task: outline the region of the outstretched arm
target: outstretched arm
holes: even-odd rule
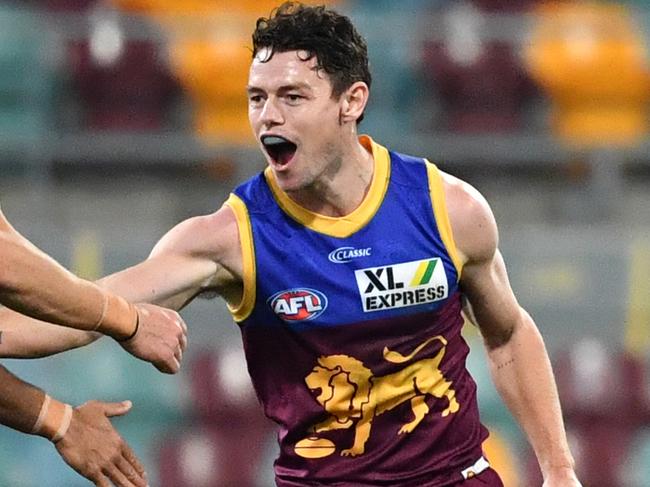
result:
[[[109,481],[127,487],[144,487],[146,483],[144,470],[140,462],[129,447],[112,426],[108,418],[126,414],[131,406],[130,402],[114,403],[106,403],[92,401],[76,408],[58,401],[52,398],[37,388],[19,379],[0,365],[0,423],[22,432],[39,435],[53,442],[60,455],[73,469],[99,486],[109,487]]]
[[[178,310],[203,291],[212,289],[234,303],[241,297],[241,280],[239,240],[235,218],[231,210],[225,207],[213,214],[189,219],[170,230],[157,244],[148,259],[134,266],[97,281],[99,286],[131,301],[152,303]],[[0,310],[0,357],[31,357],[48,355],[88,344],[97,338],[97,334],[50,326],[5,310]]]
[[[498,235],[495,220],[487,203],[477,191],[454,178],[446,177],[446,193],[454,237],[464,265],[461,278],[461,287],[470,304],[470,317],[480,329],[487,351],[490,370],[497,389],[506,404],[526,433],[537,456],[547,487],[574,487],[580,485],[574,473],[574,462],[568,447],[556,386],[550,362],[544,342],[532,318],[518,303],[509,283],[504,262],[498,247]]]
[[[0,292],[0,303],[20,313],[42,320],[76,329],[91,330],[100,328],[107,334],[120,338],[128,337],[135,329],[137,310],[123,299],[106,292],[91,282],[78,278],[36,247],[16,231],[0,211]]]
[[[173,373],[179,370],[181,357],[186,341],[186,326],[177,313],[150,305],[132,304],[122,297],[106,291],[95,284],[77,277],[38,249],[14,229],[0,211],[0,299],[0,303],[23,314],[67,327],[88,331],[97,331],[110,336],[119,341],[125,349],[137,357],[151,362],[161,371]],[[83,335],[73,335],[76,339],[81,340]]]

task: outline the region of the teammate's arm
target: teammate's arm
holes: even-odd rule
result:
[[[136,308],[123,299],[105,292],[94,284],[75,276],[37,248],[14,229],[0,210],[0,290],[0,303],[16,311],[38,319],[78,329],[94,329],[98,324],[106,334],[124,339],[133,333],[136,323]]]
[[[241,275],[239,240],[235,218],[230,208],[224,208],[210,215],[192,218],[181,223],[168,232],[156,245],[148,259],[132,267],[101,279],[98,283],[101,287],[122,296],[130,301],[154,303],[178,310],[203,291],[212,290],[222,295],[230,302],[236,304],[241,296],[237,275]],[[8,310],[0,310],[0,357],[39,357],[86,345],[97,338],[96,334],[49,326],[35,320],[20,316]]]
[[[99,486],[108,487],[110,481],[125,487],[144,487],[146,483],[144,470],[140,462],[129,447],[112,426],[108,418],[126,414],[132,405],[128,402],[116,403],[106,403],[91,401],[75,408],[56,400],[37,388],[19,379],[0,365],[0,423],[25,433],[39,435],[51,441],[64,460],[79,473]]]
[[[98,331],[119,340],[123,347],[138,358],[152,362],[156,367],[165,372],[177,372],[180,366],[180,357],[186,341],[186,326],[177,313],[148,305],[132,304],[123,298],[100,288],[95,284],[77,277],[37,248],[15,230],[0,211],[0,303],[18,312],[35,318],[75,329]]]
[[[471,317],[479,327],[486,347],[490,370],[497,390],[526,433],[537,456],[547,487],[580,485],[575,476],[573,459],[568,447],[559,400],[551,366],[544,342],[532,318],[518,303],[510,286],[502,256],[498,249],[498,233],[496,223],[487,202],[475,189],[445,174],[445,189],[452,229],[459,252],[464,263],[460,285],[471,306]]]

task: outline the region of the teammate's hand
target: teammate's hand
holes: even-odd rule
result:
[[[55,447],[67,464],[80,474],[90,480],[97,486],[108,487],[112,484],[119,487],[146,487],[147,483],[143,466],[130,448],[113,427],[108,418],[125,414],[131,409],[131,404],[128,400],[120,403],[105,403],[97,401],[90,401],[74,409],[70,426],[63,438],[55,443]]]
[[[172,374],[179,371],[183,352],[187,344],[187,326],[178,313],[174,311],[154,305],[140,303],[135,305],[139,316],[139,323],[137,331],[131,339],[119,342],[124,349],[136,357],[152,363],[159,371]]]

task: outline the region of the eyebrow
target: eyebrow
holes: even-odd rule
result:
[[[292,91],[301,90],[312,91],[311,86],[306,83],[299,82],[301,83],[296,83],[284,85],[279,87],[277,91],[281,94],[286,93]],[[247,91],[249,94],[256,93],[262,93],[267,91],[262,88],[254,86],[247,86]]]

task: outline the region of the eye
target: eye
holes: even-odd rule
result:
[[[263,96],[259,94],[252,94],[250,95],[249,96],[249,103],[252,105],[258,105],[262,103],[263,101]]]
[[[303,96],[296,94],[287,94],[286,97],[289,103],[293,104],[297,103],[304,98]]]

